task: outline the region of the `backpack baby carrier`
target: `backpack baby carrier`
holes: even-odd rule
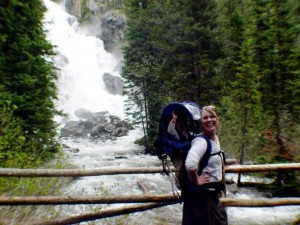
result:
[[[196,103],[189,101],[179,102],[172,103],[168,105],[164,108],[160,119],[159,126],[159,130],[157,138],[155,142],[155,147],[158,158],[162,161],[163,169],[165,173],[170,180],[172,185],[172,189],[174,194],[176,193],[181,198],[184,190],[188,188],[190,190],[199,191],[200,188],[193,184],[188,180],[185,168],[185,161],[188,152],[191,147],[191,142],[194,138],[199,137],[204,138],[207,143],[207,149],[200,162],[199,173],[201,175],[203,168],[207,166],[210,157],[216,154],[211,154],[212,150],[211,143],[209,139],[205,136],[199,134],[201,129],[200,124],[200,115],[201,109]],[[172,118],[172,113],[174,112],[182,117],[186,127],[187,138],[177,138],[173,135],[168,132],[168,127]],[[175,175],[169,166],[168,161],[168,157],[172,163],[175,168]],[[181,196],[176,189],[181,190]]]

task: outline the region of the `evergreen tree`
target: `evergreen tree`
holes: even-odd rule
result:
[[[218,81],[221,77],[221,73],[219,73],[220,63],[223,56],[222,47],[222,43],[218,37],[217,14],[217,6],[215,1],[192,1],[178,0],[173,3],[173,14],[177,15],[177,22],[171,25],[172,32],[176,35],[169,36],[174,39],[164,43],[164,57],[168,58],[166,70],[171,72],[171,76],[170,87],[176,95],[177,99],[184,100],[188,99],[200,103],[200,105],[209,104],[218,101],[220,86]]]
[[[299,87],[299,70],[300,66],[299,59],[299,46],[296,46],[296,41],[299,36],[299,2],[295,1],[256,1],[257,23],[257,32],[255,36],[256,40],[256,62],[259,67],[259,72],[261,75],[261,89],[263,96],[262,101],[264,107],[264,111],[268,114],[269,120],[267,121],[266,128],[276,140],[274,144],[278,146],[278,154],[276,158],[280,161],[285,160],[293,160],[293,156],[290,153],[286,140],[286,136],[290,133],[294,126],[290,126],[291,122],[299,121],[299,98],[297,98]]]
[[[226,83],[227,83],[229,88],[224,89],[228,90],[226,94],[223,98],[223,108],[226,113],[224,120],[225,128],[225,140],[230,137],[230,147],[235,148],[235,156],[239,154],[240,164],[243,164],[245,159],[249,160],[255,156],[256,150],[255,142],[252,140],[257,140],[261,133],[263,115],[261,109],[261,96],[259,89],[260,76],[258,72],[258,67],[255,62],[255,40],[253,36],[256,32],[254,6],[250,1],[244,1],[243,3],[239,2],[236,6],[235,13],[239,18],[237,23],[229,23],[225,25],[230,27],[228,30],[233,31],[238,30],[239,36],[235,42],[240,44],[237,46],[229,46],[227,52],[227,57],[235,61],[229,63],[230,66],[228,71],[234,72]],[[225,36],[232,36],[234,35],[229,33]]]
[[[136,123],[142,123],[144,131],[146,151],[151,151],[149,145],[153,144],[153,139],[156,135],[160,113],[158,109],[162,108],[164,100],[161,95],[163,87],[159,80],[160,63],[156,56],[157,56],[156,50],[153,44],[154,36],[158,34],[153,31],[156,27],[157,17],[162,10],[158,7],[147,7],[137,4],[133,1],[127,8],[128,22],[128,27],[126,35],[127,39],[127,44],[123,49],[125,66],[123,67],[122,76],[125,79],[124,84],[124,93],[128,96],[128,100],[126,104],[126,111],[128,115],[132,115]]]
[[[146,132],[151,140],[158,129],[157,124],[159,120],[160,112],[164,106],[172,101],[192,100],[204,104],[219,100],[216,92],[220,89],[217,77],[218,66],[222,55],[221,45],[217,38],[216,13],[216,6],[214,1],[204,1],[200,4],[196,1],[177,1],[147,1],[147,4],[142,3],[138,5],[138,1],[133,1],[129,8],[128,15],[127,45],[124,49],[124,54],[125,62],[122,76],[125,78],[125,83],[130,84],[128,87],[134,87],[142,92],[134,91],[135,99],[146,98],[143,105],[147,123],[149,127]]]
[[[0,1],[0,82],[4,85],[4,89],[15,108],[13,115],[16,119],[20,121],[20,125],[28,142],[36,143],[32,151],[32,155],[39,157],[45,157],[48,153],[57,151],[58,147],[55,137],[56,137],[55,125],[53,118],[56,112],[53,100],[56,99],[56,88],[55,84],[56,74],[50,58],[53,55],[52,46],[46,39],[45,33],[43,29],[43,17],[46,9],[42,1],[38,0],[25,1],[16,0]]]
[[[219,106],[220,112],[222,116],[221,129],[221,134],[220,136],[223,149],[230,149],[231,154],[235,157],[239,157],[241,154],[241,136],[242,130],[241,126],[242,116],[240,113],[244,103],[236,101],[239,92],[243,93],[243,89],[239,89],[238,84],[237,77],[239,73],[240,79],[244,71],[241,71],[242,63],[241,56],[247,52],[245,50],[242,55],[242,47],[241,47],[245,37],[245,28],[244,28],[246,17],[244,7],[244,1],[240,0],[221,0],[218,5],[218,22],[220,30],[220,38],[224,44],[223,48],[224,54],[224,59],[221,65],[221,69],[224,79],[222,80],[221,93],[221,99]],[[238,71],[238,64],[240,69]],[[246,48],[247,44],[243,47]],[[245,61],[245,55],[244,57],[244,63]],[[247,76],[246,72],[245,76]]]
[[[222,39],[224,56],[224,59],[222,63],[222,71],[224,75],[224,91],[222,95],[230,94],[231,85],[227,83],[235,80],[234,76],[237,72],[237,68],[236,63],[240,61],[240,48],[242,44],[244,35],[243,35],[245,23],[245,18],[244,11],[248,12],[248,10],[244,8],[245,1],[241,0],[221,0],[218,5],[218,26],[220,30],[219,38]]]

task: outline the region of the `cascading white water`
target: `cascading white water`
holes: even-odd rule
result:
[[[124,114],[123,107],[125,97],[117,95],[111,95],[105,91],[102,76],[106,72],[119,77],[118,62],[113,55],[105,51],[101,40],[93,36],[86,35],[80,27],[75,17],[65,12],[62,4],[55,3],[49,0],[43,0],[48,9],[45,20],[45,27],[48,31],[47,36],[50,42],[57,46],[56,50],[58,56],[55,62],[60,71],[59,82],[58,80],[59,98],[57,108],[69,114],[71,119],[75,118],[74,111],[80,108],[84,108],[92,112],[105,111],[122,118]],[[71,147],[81,149],[77,154],[68,153],[70,162],[81,168],[95,168],[115,166],[134,167],[161,166],[160,161],[154,156],[138,154],[141,148],[133,143],[135,139],[142,136],[141,131],[137,129],[130,132],[128,136],[119,138],[115,141],[109,142],[93,143],[86,140],[80,140],[64,139],[63,142]],[[153,193],[168,193],[172,192],[170,184],[166,177],[160,174],[152,175],[140,175],[89,177],[77,179],[64,191],[65,195],[102,194],[141,194],[136,182],[142,179]],[[230,225],[264,225],[268,224],[277,225],[290,224],[293,220],[299,207],[277,207],[273,208],[228,208],[228,213]],[[98,220],[95,224],[145,224],[154,225],[163,224],[167,225],[180,224],[181,219],[182,205],[179,204],[145,212],[132,214],[122,218],[117,218],[109,220]],[[66,216],[76,215],[83,212],[90,212],[98,209],[102,206],[79,206],[77,207],[62,207],[61,213]],[[258,193],[248,192],[244,193],[241,189],[237,194],[233,194],[229,197],[244,198],[258,197]],[[116,207],[114,206],[103,206],[104,207]]]
[[[115,57],[111,54],[105,51],[102,41],[98,38],[84,34],[84,31],[80,28],[76,18],[68,14],[61,8],[62,6],[50,1],[45,1],[48,11],[46,14],[46,28],[48,31],[48,38],[56,48],[56,52],[58,56],[56,60],[56,64],[60,72],[58,87],[59,100],[57,103],[57,108],[67,113],[73,118],[74,112],[79,108],[83,108],[91,112],[108,111],[110,114],[122,117],[124,116],[123,108],[124,96],[110,94],[104,89],[103,74],[108,73],[115,76],[120,77],[118,69],[118,63]]]

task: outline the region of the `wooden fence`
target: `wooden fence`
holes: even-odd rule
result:
[[[172,204],[176,204],[181,201],[178,197],[171,194],[163,195],[155,195],[147,193],[142,195],[129,195],[107,196],[103,197],[99,196],[35,196],[13,197],[0,197],[0,206],[45,205],[79,204],[96,204],[129,203],[138,203],[140,204],[116,209],[101,210],[101,212],[89,213],[71,217],[66,219],[48,222],[43,222],[44,225],[62,224],[64,225],[78,223],[85,221],[93,220],[147,210]],[[164,173],[162,168],[155,167],[139,168],[121,168],[116,168],[86,169],[83,170],[77,169],[25,169],[3,168],[0,169],[0,176],[5,177],[70,177],[93,176],[131,174]],[[225,206],[244,207],[270,207],[286,205],[300,205],[300,198],[287,198],[265,199],[238,199],[222,198],[221,201]],[[300,171],[300,163],[291,163],[289,164],[277,164],[255,165],[230,165],[225,167],[225,173],[248,173],[259,172]]]

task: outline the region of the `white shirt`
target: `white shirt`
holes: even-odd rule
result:
[[[185,163],[185,164],[187,171],[194,171],[198,169],[200,161],[207,149],[207,143],[205,139],[201,137],[197,137],[191,142],[192,146],[188,153]],[[218,155],[211,156],[209,159],[207,166],[203,169],[202,173],[207,173],[211,175],[211,182],[218,182],[222,180],[222,160],[221,156],[217,154]],[[212,150],[211,154],[216,153],[220,151],[220,146],[218,137],[216,135],[216,141],[209,140],[211,141]]]

